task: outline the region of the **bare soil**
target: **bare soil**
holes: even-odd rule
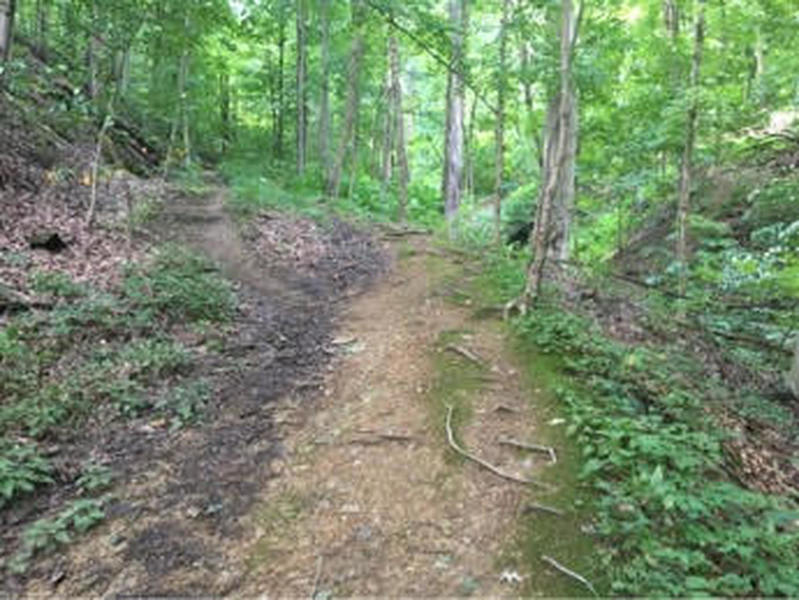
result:
[[[456,455],[445,441],[445,404],[457,408],[456,437],[462,445],[504,471],[523,477],[536,477],[551,468],[545,456],[521,453],[496,443],[503,437],[536,442],[538,428],[526,385],[505,348],[502,330],[490,322],[473,320],[473,308],[449,300],[446,282],[458,268],[424,236],[379,245],[373,237],[337,220],[310,235],[315,224],[279,215],[265,215],[242,235],[224,210],[222,193],[170,206],[160,222],[159,236],[182,239],[213,257],[236,283],[242,311],[222,356],[211,356],[199,369],[214,380],[214,399],[201,426],[172,433],[153,423],[95,433],[94,448],[122,475],[106,523],[72,545],[64,554],[39,561],[28,580],[16,582],[14,590],[30,594],[129,596],[269,595],[274,596],[509,596],[549,589],[546,577],[535,582],[522,570],[501,574],[521,561],[516,548],[517,521],[532,488],[501,478]],[[285,251],[288,243],[303,236],[322,239],[321,247]],[[477,356],[480,364],[452,350],[455,346]],[[460,372],[469,385],[450,380]]]

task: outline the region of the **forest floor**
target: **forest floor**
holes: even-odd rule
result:
[[[435,245],[428,236],[385,236],[382,247],[335,220],[326,233],[339,244],[338,259],[323,265],[312,279],[297,269],[269,266],[261,238],[244,235],[224,209],[224,191],[203,197],[187,198],[158,218],[162,238],[179,238],[212,257],[233,282],[250,315],[226,344],[226,352],[241,352],[239,369],[214,387],[219,398],[201,426],[172,433],[152,422],[107,443],[109,449],[127,447],[123,483],[117,484],[107,522],[35,570],[24,591],[28,594],[307,596],[496,596],[582,594],[586,591],[546,565],[531,566],[519,523],[537,502],[550,504],[553,491],[501,478],[453,452],[446,435],[449,409],[456,442],[509,475],[571,484],[570,460],[552,462],[548,453],[525,452],[499,443],[503,438],[538,444],[562,439],[562,423],[547,405],[544,384],[531,379],[507,344],[504,330],[497,320],[477,318],[477,308],[463,291],[465,270],[462,257]],[[573,518],[565,518],[554,538],[532,550],[536,559],[566,541],[571,550],[587,542]],[[267,227],[285,217],[266,213],[260,217]]]

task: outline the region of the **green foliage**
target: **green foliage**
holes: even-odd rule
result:
[[[55,517],[51,519],[40,519],[27,527],[22,536],[22,547],[9,562],[7,566],[13,573],[24,573],[27,569],[30,561],[37,553],[51,551],[71,541],[75,533],[80,534],[84,533],[105,519],[104,500],[94,499],[79,499],[73,501]]]
[[[34,444],[11,443],[0,439],[0,509],[16,498],[33,491],[38,485],[52,483],[52,468],[49,462],[39,454]]]
[[[73,282],[69,276],[64,273],[56,271],[38,271],[33,274],[31,282],[31,288],[36,292],[42,294],[51,294],[58,297],[67,298],[74,298],[86,295],[86,289],[82,286]]]
[[[99,491],[108,488],[111,484],[113,480],[113,472],[109,467],[98,464],[92,461],[87,461],[83,466],[81,473],[76,483],[82,494],[86,495],[91,492]]]
[[[235,299],[229,283],[218,275],[210,262],[200,254],[178,246],[171,246],[160,249],[151,265],[144,266],[129,266],[124,282],[124,292],[136,308],[140,310],[164,314],[173,322],[194,321],[227,321],[232,317],[235,305]]]
[[[562,357],[563,368],[576,383],[558,390],[570,419],[569,431],[581,447],[583,455],[582,478],[596,490],[596,530],[607,549],[602,559],[612,575],[614,593],[625,595],[659,595],[680,596],[701,593],[716,595],[794,595],[799,593],[799,577],[792,566],[799,558],[799,534],[778,527],[778,516],[797,510],[791,501],[747,490],[727,480],[722,443],[725,437],[703,410],[700,399],[719,395],[718,384],[695,372],[688,361],[668,349],[657,351],[641,347],[631,350],[599,337],[588,324],[575,316],[541,309],[514,324],[520,337],[543,351]]]
[[[170,418],[170,431],[180,429],[196,422],[201,416],[203,408],[211,394],[207,382],[201,380],[178,386],[171,390],[160,400],[156,404],[156,409],[165,413]]]

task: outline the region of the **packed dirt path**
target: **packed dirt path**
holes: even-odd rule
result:
[[[448,447],[445,431],[446,402],[471,414],[458,429],[458,439],[469,449],[503,470],[527,478],[546,468],[547,458],[522,454],[497,444],[498,439],[536,440],[536,423],[525,387],[505,349],[502,331],[495,323],[472,319],[473,309],[449,300],[451,279],[458,269],[424,237],[394,244],[395,266],[392,272],[350,306],[340,319],[337,340],[338,355],[331,366],[322,395],[309,405],[284,404],[277,417],[287,452],[258,509],[250,516],[252,537],[242,556],[251,570],[236,594],[285,597],[376,596],[514,596],[522,592],[521,582],[504,572],[503,556],[513,561],[515,523],[531,488],[501,478],[458,456]],[[475,385],[442,384],[440,370],[456,368]]]

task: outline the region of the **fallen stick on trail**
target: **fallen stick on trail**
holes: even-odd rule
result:
[[[469,360],[477,364],[482,367],[486,366],[484,361],[475,353],[468,349],[458,346],[450,344],[445,347],[445,350],[448,350],[460,355]]]
[[[541,559],[553,567],[560,572],[570,577],[583,584],[586,588],[590,590],[595,597],[599,597],[593,585],[585,578],[579,574],[571,570],[559,563],[554,559],[546,555],[542,555]]]
[[[557,456],[553,447],[536,444],[522,442],[509,438],[501,438],[497,441],[500,445],[504,445],[531,451],[545,453],[549,455],[551,463],[553,464],[557,463]]]
[[[446,431],[449,444],[457,453],[471,460],[500,477],[515,482],[525,484],[531,484],[548,489],[550,486],[535,480],[521,477],[511,474],[505,472],[460,447],[455,441],[451,423],[453,411],[452,405],[447,405]]]
[[[534,511],[546,512],[558,516],[562,516],[565,514],[562,510],[552,507],[535,503],[530,503],[525,506],[523,510],[523,514],[527,514]]]

